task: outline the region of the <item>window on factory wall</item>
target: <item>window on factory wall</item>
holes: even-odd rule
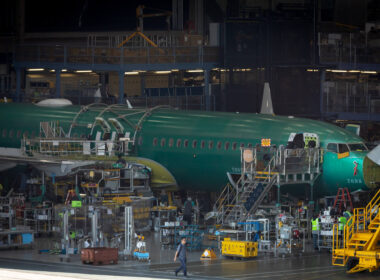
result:
[[[240,145],[240,148],[244,148],[245,146],[244,142],[243,144],[242,142]]]
[[[237,146],[237,143],[235,142],[233,142],[232,146],[232,150],[236,150]]]
[[[209,141],[209,146],[208,144],[210,150],[211,148],[212,150],[214,143],[213,141]]]
[[[12,128],[9,132],[9,138],[13,138],[14,134],[14,130]]]
[[[2,131],[2,136],[4,139],[7,135],[7,130],[4,128]]]
[[[201,142],[201,148],[203,149],[205,146],[205,141],[203,139]]]
[[[248,144],[248,148],[252,148],[253,145],[250,143]]]
[[[157,146],[158,140],[156,137],[153,139],[153,146]]]
[[[164,138],[162,138],[161,141],[161,147],[164,147],[166,143],[166,139]]]
[[[18,130],[16,136],[18,138],[22,137],[21,136],[21,130]]]
[[[169,147],[173,147],[174,141],[174,140],[175,139],[171,138],[170,137],[168,145]]]
[[[184,147],[187,148],[189,143],[189,142],[186,138],[184,141]]]
[[[180,148],[181,146],[181,139],[177,139],[177,145],[176,143],[177,148]]]
[[[219,141],[217,143],[217,149],[221,149],[222,143],[223,142]]]
[[[225,150],[228,150],[229,148],[230,143],[228,142],[226,142],[225,145]]]
[[[193,140],[192,145],[193,148],[196,148],[197,146],[197,140]]]
[[[337,144],[335,143],[329,143],[327,146],[327,150],[331,152],[336,153],[338,152]]]

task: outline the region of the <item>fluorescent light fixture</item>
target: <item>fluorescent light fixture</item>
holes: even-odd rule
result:
[[[129,71],[131,72],[126,72],[123,74],[128,75],[137,75],[140,73],[137,71]]]
[[[160,74],[169,74],[172,72],[170,71],[156,71],[153,73]]]
[[[26,70],[28,71],[32,71],[30,72],[37,71],[43,71],[46,69],[42,68],[30,68],[28,69]]]
[[[173,69],[170,71],[175,72],[179,72],[179,69]]]
[[[62,69],[61,72],[67,72],[67,69]]]
[[[319,72],[319,69],[308,69],[305,71],[310,72]]]
[[[51,70],[49,71],[51,72],[55,72],[55,70],[53,69]]]
[[[91,70],[77,70],[74,72],[79,73],[90,73],[93,71]]]
[[[361,71],[357,70],[350,70],[347,72],[352,73],[358,73]]]
[[[375,71],[361,71],[361,73],[366,74],[377,74],[377,72]]]
[[[187,72],[192,73],[200,73],[204,71],[205,70],[199,69],[196,69],[192,70],[187,70]]]
[[[336,73],[346,73],[347,71],[348,70],[344,70],[334,69],[335,70],[331,70],[331,72]]]

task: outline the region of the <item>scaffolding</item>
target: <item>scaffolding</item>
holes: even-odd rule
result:
[[[339,238],[339,230],[338,225],[334,225],[333,232],[333,241],[332,264],[338,266],[347,266],[347,273],[354,273],[366,270],[372,272],[378,270],[380,266],[380,248],[379,244],[380,238],[380,189],[365,208],[355,208],[354,213],[345,225],[343,239]]]

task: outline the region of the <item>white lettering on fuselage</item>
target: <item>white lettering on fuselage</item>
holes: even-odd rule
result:
[[[232,172],[230,173],[241,173],[241,168],[235,167],[233,167],[231,168]]]
[[[361,179],[347,178],[347,183],[350,184],[362,184],[362,180]]]

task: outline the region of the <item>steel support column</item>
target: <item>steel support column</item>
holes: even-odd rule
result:
[[[55,89],[56,87],[55,92],[55,98],[60,98],[61,96],[61,69],[57,69],[55,70],[56,74],[56,82]]]
[[[209,111],[211,110],[211,93],[209,79],[209,70],[204,70],[204,88],[205,100],[206,110]]]
[[[279,185],[277,185],[277,201],[276,206],[279,207],[281,206],[281,190],[280,192],[281,186]]]
[[[320,118],[323,119],[324,117],[324,89],[325,75],[325,71],[326,70],[322,69],[320,71]]]
[[[124,102],[124,72],[119,72],[119,104],[123,104]]]
[[[20,96],[21,98],[21,68],[16,68],[16,102],[20,102],[21,101]]]

